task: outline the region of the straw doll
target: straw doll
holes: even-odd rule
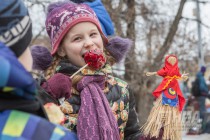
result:
[[[189,77],[185,73],[181,75],[179,71],[178,62],[177,57],[174,55],[168,55],[165,59],[165,64],[163,68],[156,72],[147,72],[146,74],[147,76],[158,75],[163,77],[163,79],[159,86],[157,87],[153,93],[153,95],[156,99],[156,100],[148,118],[146,122],[142,127],[141,129],[143,133],[143,135],[152,138],[158,138],[162,128],[163,132],[162,139],[167,140],[180,140],[181,138],[181,130],[182,126],[181,119],[181,114],[183,107],[185,103],[185,99],[179,87],[178,80],[185,80]]]

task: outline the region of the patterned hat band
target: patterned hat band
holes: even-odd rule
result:
[[[24,18],[23,16],[23,19],[10,29],[5,32],[4,34],[0,35],[0,41],[4,43],[8,46],[11,46],[15,44],[16,43],[25,36],[28,31],[28,30],[31,25],[31,21],[29,16],[25,16]]]

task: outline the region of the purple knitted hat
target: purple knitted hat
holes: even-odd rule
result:
[[[31,51],[32,56],[33,60],[33,69],[38,70],[45,70],[51,65],[53,58],[50,53],[48,49],[46,47],[40,46],[32,46]]]
[[[106,37],[103,33],[98,19],[96,15],[92,9],[87,5],[83,4],[78,4],[71,2],[58,2],[50,5],[49,4],[47,18],[45,23],[47,32],[51,40],[52,49],[51,53],[53,56],[56,52],[58,48],[61,41],[65,35],[72,27],[78,23],[83,22],[91,22],[96,25],[105,43],[108,43],[108,41]]]

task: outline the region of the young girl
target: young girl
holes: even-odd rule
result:
[[[112,76],[111,65],[116,62],[120,61],[123,54],[125,54],[124,45],[129,42],[117,43],[114,44],[120,44],[119,48],[113,46],[113,40],[108,41],[102,30],[96,15],[90,7],[84,4],[77,4],[70,2],[63,2],[61,3],[57,3],[51,4],[48,8],[48,12],[46,22],[46,26],[47,32],[51,40],[52,49],[51,53],[54,58],[51,66],[46,71],[46,78],[47,80],[42,86],[51,96],[58,100],[63,97],[66,99],[61,106],[61,110],[65,113],[67,120],[64,124],[68,129],[76,131],[79,139],[94,139],[98,140],[102,139],[111,140],[127,139],[138,140],[140,137],[138,122],[133,95],[129,92],[127,83],[117,78]],[[91,50],[101,50],[106,56],[106,64],[98,70],[94,70],[88,67],[84,69],[78,74],[71,79],[70,80],[70,75],[74,74],[79,68],[85,66],[84,55]]]
[[[179,87],[178,80],[185,80],[189,77],[185,73],[181,75],[179,71],[178,62],[178,58],[174,55],[168,55],[165,59],[165,63],[164,67],[157,72],[147,72],[146,74],[147,76],[158,75],[163,77],[164,78],[161,83],[155,90],[152,95],[157,99],[151,111],[147,121],[142,128],[142,129],[144,136],[147,136],[157,138],[160,136],[164,139],[169,140],[180,140],[181,138],[182,127],[181,124],[181,112],[183,109],[185,103],[185,99]],[[162,131],[163,129],[163,135],[162,133],[161,135]]]

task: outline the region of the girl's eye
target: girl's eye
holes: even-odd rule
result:
[[[81,37],[77,37],[72,40],[74,41],[78,41],[82,38]]]
[[[90,36],[96,36],[98,34],[96,33],[91,33]]]

